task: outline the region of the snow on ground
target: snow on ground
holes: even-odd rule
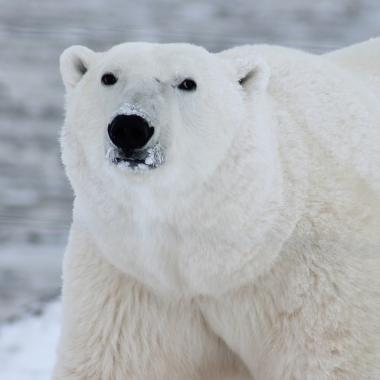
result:
[[[60,291],[61,283],[61,264],[64,247],[58,244],[36,245],[17,244],[0,245],[0,380],[50,380],[50,373],[55,360],[55,352],[59,331],[60,305],[58,301],[47,303],[47,301],[56,298]]]
[[[55,301],[47,306],[40,315],[29,316],[9,324],[0,327],[0,378],[3,380],[50,380],[51,373],[55,360],[55,352],[59,333],[60,321],[60,305],[59,301]]]

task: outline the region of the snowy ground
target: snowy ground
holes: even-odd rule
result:
[[[56,301],[47,307],[39,314],[25,317],[8,325],[0,327],[0,378],[3,380],[50,380],[50,376],[53,365],[55,361],[55,349],[59,334],[60,303]]]
[[[0,0],[0,289],[0,380],[46,380],[53,361],[54,346],[58,332],[59,304],[53,303],[42,316],[24,317],[25,313],[36,312],[59,293],[61,260],[70,220],[72,195],[61,165],[57,137],[63,118],[63,90],[58,70],[58,58],[63,49],[73,44],[84,44],[96,50],[104,50],[116,43],[140,40],[162,42],[186,41],[202,45],[213,51],[248,43],[273,43],[296,47],[316,52],[325,51],[380,35],[380,2],[376,0],[323,0],[312,2],[301,0],[233,0],[229,1],[211,0],[140,0],[135,2],[122,0],[68,0],[64,1],[26,0]]]

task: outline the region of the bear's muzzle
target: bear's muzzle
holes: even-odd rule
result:
[[[164,148],[157,141],[153,141],[153,137],[155,133],[155,128],[149,116],[138,107],[125,103],[118,110],[111,120],[107,128],[108,136],[112,146],[108,148],[106,154],[112,163],[136,169],[149,169],[159,167],[165,160]]]

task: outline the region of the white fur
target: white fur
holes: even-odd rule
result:
[[[94,53],[83,47],[71,47],[62,54],[61,71],[67,90],[67,113],[62,135],[63,161],[76,195],[70,239],[65,257],[63,296],[64,307],[63,326],[54,380],[218,380],[379,379],[380,375],[380,94],[366,78],[369,73],[339,54],[320,56],[273,46],[245,46],[214,54],[190,44],[121,44],[104,53]],[[166,161],[161,167],[143,172],[113,165],[106,158],[107,126],[113,113],[125,102],[145,111],[155,121],[156,137],[166,149]],[[185,78],[193,78],[199,84],[196,91],[184,92],[175,87]],[[119,80],[114,86],[104,87],[99,80],[104,72],[114,72]],[[376,54],[377,64],[371,63],[371,73],[380,73],[380,54]],[[358,50],[365,56],[365,47]]]

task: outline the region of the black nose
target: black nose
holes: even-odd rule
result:
[[[117,115],[108,126],[108,133],[111,140],[115,146],[121,149],[126,153],[145,146],[155,131],[144,118],[137,115]]]

